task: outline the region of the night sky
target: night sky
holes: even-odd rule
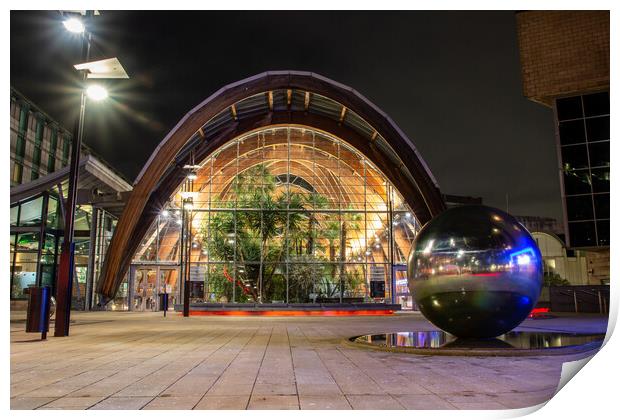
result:
[[[92,60],[117,56],[132,79],[107,81],[112,97],[104,103],[88,105],[85,143],[132,181],[157,145],[184,114],[223,85],[268,70],[303,70],[315,72],[355,88],[391,116],[415,144],[439,183],[443,193],[483,197],[484,203],[505,209],[507,193],[510,213],[521,215],[548,216],[561,220],[561,203],[551,110],[525,99],[522,94],[514,12],[114,12],[102,11],[91,27],[94,38]],[[79,38],[63,29],[59,12],[11,12],[11,84],[67,128],[72,130],[79,103],[77,74],[71,67],[79,61]]]

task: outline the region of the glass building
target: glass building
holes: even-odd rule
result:
[[[129,290],[129,305],[131,310],[159,310],[164,292],[168,292],[170,304],[181,305],[187,295],[191,305],[254,304],[305,304],[396,303],[411,308],[406,276],[406,259],[419,227],[446,207],[430,171],[409,139],[386,114],[353,89],[312,73],[288,71],[263,73],[224,87],[189,112],[157,147],[136,180],[119,222],[96,286],[102,302],[115,298],[124,286]]]
[[[157,309],[153,291],[171,285],[173,303],[178,303],[178,272],[174,265],[189,264],[192,302],[355,302],[392,302],[392,293],[406,295],[402,290],[407,255],[420,224],[400,194],[376,166],[346,142],[324,132],[297,126],[280,126],[261,129],[228,142],[207,159],[193,166],[191,180],[183,184],[156,218],[135,253],[132,266],[133,304],[135,309]],[[184,255],[182,250],[181,231],[190,245]],[[411,306],[405,297],[401,304]]]
[[[559,145],[561,160],[561,178],[563,186],[563,195],[569,242],[571,247],[608,247],[610,242],[610,101],[608,92],[600,92],[556,99],[556,109]]]
[[[57,269],[64,232],[64,205],[61,198],[67,195],[71,134],[15,89],[11,88],[11,146],[10,153],[11,163],[10,252],[9,259],[11,308],[24,309],[27,301],[27,288],[33,286],[50,286],[55,295]],[[78,199],[75,218],[75,267],[72,306],[76,309],[90,309],[95,302],[94,283],[100,270],[123,205],[117,196],[132,189],[122,176],[84,145],[79,172]],[[121,290],[117,307],[122,308],[127,306]]]

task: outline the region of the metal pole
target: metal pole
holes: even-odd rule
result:
[[[65,216],[64,239],[60,259],[57,281],[57,291],[56,295],[57,303],[54,337],[69,336],[69,331],[72,289],[74,266],[74,248],[73,237],[76,200],[78,185],[79,163],[84,127],[84,121],[86,105],[86,95],[82,85],[79,114],[72,139],[72,146],[70,166],[69,184]],[[88,62],[90,53],[90,33],[86,30],[82,36],[82,62]],[[86,81],[88,73],[82,72],[82,82]],[[92,12],[88,11],[86,17],[87,24]]]
[[[575,313],[578,313],[578,307],[577,298],[577,294],[576,290],[573,290],[574,305],[575,309]]]
[[[97,241],[99,237],[98,233],[99,227],[99,218],[100,210],[96,207],[92,207],[92,215],[90,240],[89,249],[89,255],[87,273],[87,278],[85,294],[85,310],[90,311],[92,307],[92,300],[94,281],[95,261],[97,254]],[[100,239],[104,239],[102,235]]]
[[[185,200],[183,200],[182,213],[183,219],[182,224],[183,228],[182,233],[183,238],[188,235],[188,240],[183,239],[182,246],[185,250],[183,255],[186,260],[183,267],[184,276],[183,281],[183,317],[189,317],[190,295],[190,260],[189,255],[191,251],[191,239],[189,232],[191,228],[190,223],[190,215],[186,213]]]

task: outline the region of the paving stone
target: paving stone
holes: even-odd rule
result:
[[[448,410],[456,408],[452,404],[436,395],[430,394],[432,395],[396,395],[392,396],[406,409],[421,410]]]
[[[401,410],[405,408],[395,399],[391,396],[387,395],[348,395],[346,396],[353,409],[359,410],[360,409],[376,409],[376,407],[382,407],[381,410]]]
[[[201,398],[201,396],[171,396],[165,397],[159,396],[161,397],[157,397],[148,403],[143,409],[164,410],[191,410],[198,402]]]
[[[51,337],[45,342],[35,341],[20,328],[11,328],[11,409],[165,409],[169,408],[190,409],[300,408],[305,409],[495,409],[499,407],[516,408],[538,405],[552,397],[557,385],[563,363],[593,354],[529,357],[436,357],[363,350],[342,345],[343,338],[363,334],[390,331],[427,330],[433,327],[418,314],[400,314],[390,317],[272,317],[182,317],[172,313],[165,320],[157,313],[74,312],[71,337],[59,339]],[[560,317],[549,320],[524,321],[524,325],[531,329],[558,329],[588,332],[606,329],[603,317]]]
[[[201,399],[199,403],[196,405],[195,409],[212,410],[244,410],[247,406],[249,398],[249,394],[244,396],[220,396],[208,395]]]
[[[95,405],[103,399],[103,397],[63,397],[53,401],[48,404],[44,405],[41,409],[55,409],[78,410],[86,409]]]
[[[487,401],[488,402],[472,402],[452,403],[456,408],[466,410],[506,410],[507,407],[499,403],[495,402],[491,402]]]
[[[297,395],[297,391],[296,387],[294,383],[272,384],[268,384],[256,383],[252,391],[252,395]]]
[[[55,399],[51,397],[23,397],[19,396],[10,399],[10,410],[30,410],[35,409],[44,405]]]
[[[147,404],[153,399],[150,397],[111,397],[102,401],[90,408],[94,410],[135,410],[143,408]]]
[[[247,409],[275,410],[281,410],[286,409],[291,410],[295,410],[299,409],[299,401],[297,396],[286,396],[276,395],[270,396],[252,395]]]
[[[341,394],[341,390],[335,382],[329,383],[298,383],[297,387],[299,395],[316,396],[327,396],[337,394]]]
[[[300,395],[299,399],[300,401],[300,408],[303,410],[343,410],[352,408],[344,395]]]

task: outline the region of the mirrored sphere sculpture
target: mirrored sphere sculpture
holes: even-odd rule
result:
[[[540,295],[543,280],[542,257],[535,241],[528,232],[514,217],[503,211],[485,206],[475,205],[448,209],[426,224],[417,236],[408,259],[408,282],[410,291],[424,316],[438,327],[460,338],[487,338],[499,336],[513,329],[525,319],[534,307]]]

